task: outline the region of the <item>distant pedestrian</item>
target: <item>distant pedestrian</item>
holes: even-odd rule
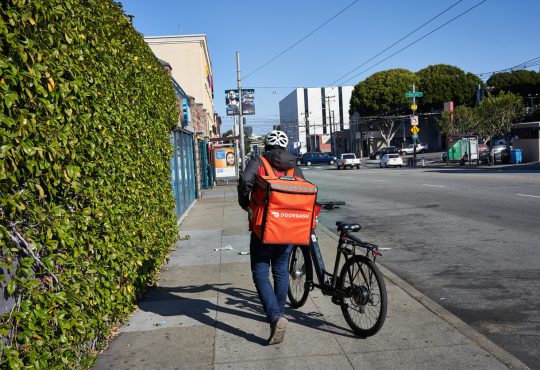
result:
[[[250,245],[250,254],[252,275],[257,292],[270,325],[270,335],[267,342],[269,345],[282,343],[288,322],[284,315],[284,310],[288,288],[288,262],[292,245],[264,244],[252,231]],[[295,166],[296,160],[295,156],[285,150],[288,143],[288,136],[282,131],[275,130],[267,135],[265,142],[265,151],[263,155],[269,162],[277,176],[284,176],[287,171],[294,168],[294,176],[303,178],[302,170]],[[240,173],[238,189],[238,200],[240,205],[244,210],[249,211],[250,197],[251,192],[260,174],[265,171],[261,158],[257,157],[251,160],[244,171]],[[270,281],[269,275],[270,267],[272,268],[273,286]]]

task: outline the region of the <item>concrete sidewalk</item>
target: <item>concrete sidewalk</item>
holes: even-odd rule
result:
[[[269,330],[252,281],[248,255],[238,254],[249,249],[246,213],[237,206],[236,188],[232,186],[219,186],[203,194],[180,226],[180,236],[189,236],[189,240],[181,241],[163,269],[157,287],[149,291],[120,333],[98,358],[96,369],[471,369],[488,369],[527,368],[521,362],[470,328],[464,323],[381,266],[387,285],[389,304],[387,318],[383,328],[376,336],[365,339],[356,338],[344,320],[339,307],[333,304],[329,298],[314,290],[305,306],[298,310],[286,307],[286,315],[290,321],[284,343],[274,346],[265,346]],[[331,266],[335,257],[336,236],[326,229],[319,227],[317,233],[326,265]],[[216,251],[230,246],[234,249]],[[384,264],[384,256],[379,260]]]

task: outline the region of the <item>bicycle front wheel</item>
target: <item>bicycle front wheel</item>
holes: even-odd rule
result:
[[[288,296],[290,304],[293,308],[298,308],[304,305],[307,300],[312,279],[312,266],[308,246],[301,246],[295,245],[291,252],[289,262],[289,281]]]
[[[343,301],[341,305],[342,312],[348,324],[355,333],[363,337],[371,336],[377,333],[382,327],[386,318],[387,308],[387,294],[385,285],[382,274],[373,261],[364,256],[356,256],[349,259],[343,266],[341,271],[338,289],[343,293]]]

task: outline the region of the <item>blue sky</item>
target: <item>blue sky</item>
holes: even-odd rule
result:
[[[302,38],[349,5],[353,5],[301,43],[243,81],[243,87],[255,87],[257,115],[247,117],[248,124],[252,125],[256,133],[266,133],[278,120],[278,102],[296,87],[328,86],[335,81],[455,3],[458,0],[385,0],[374,1],[334,0],[291,0],[219,2],[207,0],[189,1],[167,0],[120,0],[126,13],[134,16],[134,27],[145,36],[184,34],[207,34],[215,84],[215,109],[224,119],[223,132],[231,127],[231,119],[225,116],[224,90],[236,87],[236,51],[240,51],[242,75],[246,76]],[[364,72],[343,84],[354,85],[378,71],[394,68],[405,68],[415,72],[429,65],[441,63],[456,65],[467,72],[478,73],[501,70],[540,56],[539,0],[489,0],[387,60],[368,70],[373,65],[484,0],[463,0],[451,9],[392,48],[353,73]]]

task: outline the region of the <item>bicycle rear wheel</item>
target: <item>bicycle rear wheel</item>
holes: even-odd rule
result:
[[[365,256],[356,256],[349,259],[343,266],[341,271],[338,289],[343,293],[343,301],[341,305],[342,312],[348,324],[355,333],[363,337],[371,336],[377,333],[382,327],[386,318],[387,308],[387,294],[385,284],[380,270],[376,267],[375,263]]]
[[[295,245],[291,252],[289,262],[289,281],[288,296],[290,304],[293,308],[298,308],[304,305],[307,300],[309,292],[309,283],[312,282],[312,269],[311,258],[309,253],[308,246],[301,246]]]

